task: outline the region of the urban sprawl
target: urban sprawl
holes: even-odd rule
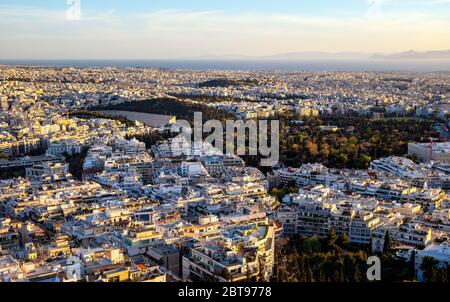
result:
[[[414,262],[415,280],[426,281],[431,278],[422,264],[432,259],[437,270],[450,266],[450,200],[447,193],[450,188],[450,133],[447,128],[450,120],[450,73],[290,72],[198,71],[149,68],[61,68],[0,66],[0,282],[95,282],[260,281],[273,281],[277,272],[279,243],[287,238],[328,238],[331,231],[338,237],[346,237],[351,245],[368,247],[368,255],[383,253],[389,243],[394,257]],[[302,125],[306,120],[324,116],[358,116],[375,121],[406,118],[431,121],[438,137],[407,142],[405,154],[371,159],[368,169],[357,169],[328,167],[318,162],[306,162],[292,168],[281,162],[268,170],[246,164],[246,158],[197,145],[179,141],[168,133],[177,119],[176,115],[114,111],[114,106],[135,102],[148,102],[154,99],[175,100],[191,106],[199,105],[218,110],[241,120],[264,119],[269,120],[292,114],[297,117],[291,125]],[[139,139],[151,134],[163,137],[150,145]],[[322,125],[324,133],[340,131],[338,125]],[[273,193],[282,188],[293,189],[280,196]]]

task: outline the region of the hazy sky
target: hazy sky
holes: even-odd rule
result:
[[[409,50],[437,50],[450,49],[450,0],[148,0],[0,0],[0,59],[148,59],[235,55],[259,56],[281,53],[311,51],[340,52],[393,52]],[[80,1],[80,12],[76,9]]]

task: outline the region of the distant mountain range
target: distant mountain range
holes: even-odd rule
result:
[[[378,54],[355,52],[294,52],[263,56],[241,56],[237,55],[223,56],[204,56],[200,59],[211,59],[234,60],[276,60],[293,61],[316,60],[412,60],[416,61],[425,60],[450,60],[450,50],[432,51],[428,51],[420,52],[411,50],[405,52],[386,54],[376,53]]]
[[[419,52],[412,50],[408,51],[394,54],[376,54],[370,57],[372,59],[378,59],[411,60],[450,60],[450,50],[436,51],[431,51]]]
[[[290,60],[294,60],[315,59],[321,59],[325,60],[330,59],[330,60],[341,59],[365,59],[369,58],[372,54],[353,52],[293,52],[291,53],[286,53],[260,57],[260,59],[272,59],[279,60],[277,59]]]

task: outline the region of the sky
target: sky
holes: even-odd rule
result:
[[[391,53],[412,50],[421,51],[450,49],[450,0],[206,0],[0,0],[0,59],[173,59],[236,56],[261,56],[297,52],[333,52]]]

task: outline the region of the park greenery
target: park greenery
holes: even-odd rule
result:
[[[277,243],[275,261],[275,268],[273,281],[280,282],[368,282],[366,274],[368,269],[367,260],[372,254],[369,246],[364,246],[352,245],[346,236],[340,237],[336,235],[335,231],[331,229],[326,238],[312,237],[307,238],[299,237],[281,238]],[[395,256],[389,248],[378,255],[381,260],[381,281],[388,281],[392,282],[399,281],[413,281],[415,277],[414,266],[412,261],[406,261]]]
[[[438,136],[433,128],[434,121],[409,117],[395,118],[388,118],[380,120],[375,120],[362,116],[331,116],[329,117],[317,117],[301,120],[283,119],[281,124],[280,145],[281,162],[287,166],[297,167],[305,163],[321,163],[330,168],[346,168],[367,169],[372,160],[390,156],[404,156],[407,152],[407,143],[413,141],[428,141],[429,137]],[[324,127],[330,125],[336,126],[337,131],[331,131]]]
[[[198,103],[194,103],[171,98],[158,98],[154,99],[141,101],[121,103],[121,104],[105,106],[104,107],[92,108],[92,110],[111,110],[128,111],[175,116],[179,119],[187,120],[192,123],[193,121],[195,112],[203,112],[203,121],[212,120],[216,120],[223,121],[236,119],[233,115],[218,109]]]
[[[334,115],[304,118],[292,112],[287,112],[276,117],[280,122],[280,162],[286,166],[296,167],[306,163],[321,163],[330,168],[344,168],[367,169],[372,160],[389,156],[404,156],[407,152],[407,143],[413,141],[427,141],[431,137],[437,138],[437,134],[434,128],[434,121],[430,119],[421,119],[410,116],[400,117],[391,117],[373,121],[369,116],[351,115]],[[195,112],[202,112],[204,121],[215,119],[223,122],[227,120],[236,120],[235,116],[230,113],[203,104],[208,97],[203,97],[194,103],[184,99],[162,98],[136,102],[129,102],[100,108],[106,110],[120,110],[169,115],[173,115],[180,119],[186,120],[192,123]],[[261,161],[260,156],[242,156],[247,165],[260,168],[265,172],[271,170],[258,165]],[[150,139],[145,139],[146,143],[153,142],[159,138],[152,134]]]
[[[87,156],[89,148],[85,147],[81,149],[81,153],[77,154],[70,155],[66,153],[64,154],[66,161],[69,165],[69,172],[74,178],[78,180],[82,180],[83,169],[83,165],[84,161]]]
[[[0,169],[0,180],[4,179],[17,178],[21,177],[25,177],[25,168],[21,167],[15,167],[11,168],[4,168]]]
[[[259,81],[255,79],[248,79],[250,78],[245,79],[233,80],[235,79],[218,78],[220,79],[215,79],[203,82],[196,85],[200,88],[224,87],[237,86],[255,86],[259,85]]]

